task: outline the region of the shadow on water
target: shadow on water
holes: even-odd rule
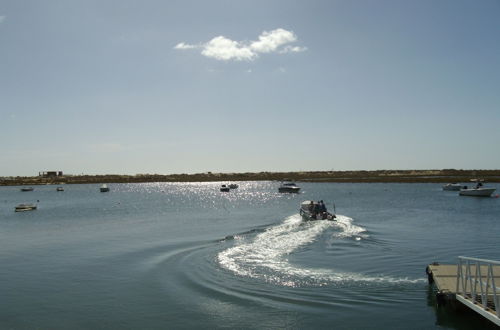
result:
[[[427,305],[434,310],[436,317],[435,325],[459,330],[478,329],[491,330],[499,328],[495,324],[465,306],[457,301],[451,301],[442,306],[437,304],[435,287],[429,284],[427,292]]]

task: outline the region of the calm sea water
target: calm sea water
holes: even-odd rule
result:
[[[500,198],[461,197],[455,192],[444,192],[439,184],[367,184],[301,183],[302,194],[279,194],[277,182],[239,182],[241,187],[228,193],[219,193],[219,183],[110,184],[110,193],[99,193],[99,185],[65,185],[65,192],[56,192],[55,186],[36,186],[34,192],[21,192],[19,187],[0,187],[0,329],[94,329],[111,328],[144,329],[234,328],[245,329],[450,329],[486,329],[491,325],[474,314],[436,308],[433,294],[426,281],[425,268],[430,262],[455,263],[459,255],[499,260]],[[330,209],[335,205],[338,221],[301,222],[298,212],[300,201],[324,199]],[[38,201],[38,211],[14,213],[15,204]]]

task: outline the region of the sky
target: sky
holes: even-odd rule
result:
[[[110,174],[290,171],[408,169],[500,169],[500,0],[263,0],[214,0],[210,1],[116,0],[0,0],[0,176],[34,176],[40,171],[58,170],[68,174]]]

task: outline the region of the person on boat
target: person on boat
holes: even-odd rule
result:
[[[311,214],[314,210],[314,203],[315,202],[311,201],[308,207],[309,212],[311,212]]]
[[[319,200],[314,206],[314,210],[316,214],[320,213],[321,212],[321,208]]]
[[[315,209],[315,205],[313,201],[311,201],[309,205],[308,209],[311,215],[311,217],[315,217],[316,215]]]
[[[476,188],[481,188],[483,186],[482,182],[478,182],[476,186]]]
[[[320,212],[321,212],[324,213],[322,212],[326,213],[327,211],[326,205],[324,203],[322,199],[319,203],[320,208]]]

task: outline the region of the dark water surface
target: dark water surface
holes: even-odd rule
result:
[[[0,329],[88,329],[111,328],[145,329],[222,328],[258,329],[275,328],[302,329],[487,329],[491,326],[473,313],[459,313],[446,309],[437,309],[425,276],[425,266],[430,262],[456,263],[459,255],[500,260],[500,198],[461,197],[455,192],[444,192],[439,184],[371,184],[301,183],[302,194],[278,194],[276,182],[240,182],[240,188],[224,194],[218,191],[219,183],[196,183],[110,184],[110,193],[99,193],[99,185],[65,185],[65,192],[56,192],[55,186],[36,186],[34,192],[21,192],[19,187],[0,187]],[[333,199],[339,216],[337,222],[322,221],[303,223],[297,213],[300,202],[308,199],[324,199],[331,210]],[[39,209],[32,212],[14,213],[15,204],[37,201]]]

